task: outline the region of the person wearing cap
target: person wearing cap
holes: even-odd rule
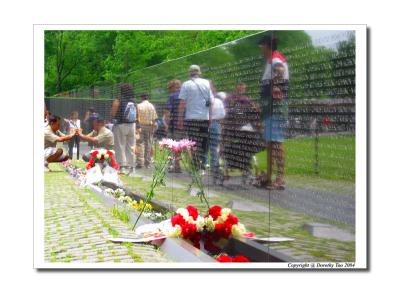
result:
[[[114,137],[113,133],[109,129],[105,127],[105,121],[99,117],[93,120],[93,131],[86,135],[82,134],[82,130],[78,130],[78,134],[81,140],[90,142],[94,145],[96,149],[114,150]],[[89,151],[82,156],[84,161],[89,162],[91,155]]]
[[[287,93],[288,93],[289,71],[288,64],[284,55],[277,50],[278,42],[276,36],[266,35],[259,43],[262,54],[266,62],[265,70],[260,83],[260,95],[262,103],[262,117],[264,121],[264,137],[266,144],[267,162],[269,162],[266,175],[261,181],[265,183],[264,186],[268,188],[281,189],[285,189],[284,174],[285,154],[283,146],[284,136],[284,126],[287,120],[288,106],[287,102],[288,98]],[[275,181],[272,182],[273,164],[277,165],[277,175]]]
[[[190,80],[186,81],[182,84],[181,90],[179,96],[180,101],[178,109],[178,129],[186,129],[188,138],[196,142],[195,153],[195,165],[204,172],[204,167],[207,148],[209,141],[209,124],[211,108],[214,98],[209,80],[201,78],[201,68],[197,65],[191,65],[189,69]]]

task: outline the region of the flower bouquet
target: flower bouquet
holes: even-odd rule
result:
[[[200,249],[200,241],[204,240],[204,249],[215,255],[219,255],[215,258],[221,262],[246,262],[247,258],[243,256],[237,256],[233,258],[222,254],[222,248],[231,237],[239,238],[244,237],[252,237],[254,233],[247,233],[245,226],[239,222],[238,218],[234,216],[229,208],[223,208],[219,206],[212,206],[204,217],[199,215],[198,210],[194,207],[189,205],[185,208],[179,208],[171,219],[171,228],[165,232],[168,237],[178,237],[190,242],[195,247]]]
[[[112,150],[98,149],[100,150],[93,150],[90,152],[91,156],[90,160],[86,166],[86,170],[88,170],[94,167],[96,163],[100,163],[102,164],[109,163],[107,164],[116,170],[120,169],[115,159],[115,152]]]
[[[91,157],[86,167],[87,172],[86,173],[85,184],[96,184],[102,182],[108,182],[112,183],[116,185],[121,185],[118,175],[118,171],[119,167],[115,159],[114,151],[110,150],[101,149],[97,150],[91,150]]]
[[[141,208],[139,214],[133,227],[133,231],[134,230],[140,218],[145,211],[146,205],[151,202],[156,188],[161,185],[165,185],[165,181],[166,172],[172,160],[177,160],[182,153],[189,152],[191,148],[196,144],[188,139],[183,139],[179,141],[163,138],[159,143],[159,149],[155,153],[154,171],[153,174],[152,182],[149,189],[146,194],[146,198],[143,205],[143,208]]]

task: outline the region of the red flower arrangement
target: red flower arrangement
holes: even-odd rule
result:
[[[205,217],[205,221],[207,233],[205,234],[205,238],[204,247],[209,251],[215,254],[219,253],[222,249],[216,244],[224,239],[226,240],[230,238],[231,236],[236,237],[240,237],[245,236],[246,230],[243,224],[239,223],[238,218],[234,216],[229,208],[223,208],[219,206],[212,206],[209,210]]]
[[[108,161],[111,167],[117,170],[119,169],[119,167],[114,157],[115,152],[111,150],[93,150],[95,151],[91,151],[91,157],[86,167],[87,170],[91,169],[95,164],[97,162],[101,162]]]
[[[196,208],[190,205],[185,208],[181,208],[177,210],[176,214],[171,219],[171,224],[174,229],[169,232],[169,236],[176,237],[182,237],[183,239],[191,241],[193,246],[200,249],[200,241],[202,237],[202,231],[203,227],[198,223],[199,217],[198,212]]]
[[[198,248],[200,247],[200,241],[204,236],[204,248],[213,254],[221,253],[221,249],[217,244],[221,245],[221,240],[226,240],[232,237],[251,237],[253,233],[247,233],[244,225],[239,222],[238,218],[234,216],[229,208],[223,208],[219,206],[212,206],[204,217],[200,216],[196,208],[190,205],[185,208],[181,208],[177,210],[175,215],[171,219],[172,230],[166,232],[169,237],[182,237],[183,239],[191,241],[194,246]]]
[[[227,255],[221,255],[216,258],[216,260],[219,262],[249,262],[249,259],[246,257],[242,255],[238,255],[234,257],[231,257]]]

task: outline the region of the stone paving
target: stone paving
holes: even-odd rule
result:
[[[111,215],[110,209],[104,206],[94,194],[75,185],[74,181],[58,166],[50,166],[53,171],[45,174],[45,262],[87,262],[91,263],[100,262],[167,262],[171,261],[151,244],[116,244],[106,239],[110,237],[132,237],[132,232],[128,225]]]

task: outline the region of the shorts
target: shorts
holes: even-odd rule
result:
[[[48,158],[56,153],[58,148],[54,147],[49,147],[45,149],[44,152],[44,159],[47,160]]]
[[[265,118],[264,123],[264,138],[267,143],[272,141],[273,142],[283,142],[284,138],[284,127],[286,123],[286,121],[282,119],[279,119],[279,117],[272,116],[272,118],[270,117]]]

